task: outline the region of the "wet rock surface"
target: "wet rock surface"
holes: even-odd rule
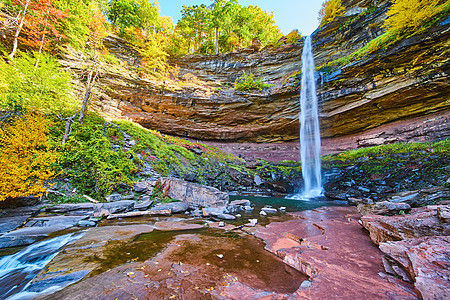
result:
[[[413,282],[423,299],[445,299],[449,297],[450,283],[450,276],[448,259],[450,255],[450,224],[442,219],[442,213],[448,211],[449,204],[435,205],[419,208],[413,208],[409,214],[394,216],[380,216],[370,215],[362,217],[361,221],[364,227],[370,232],[370,236],[373,242],[379,245],[380,249],[384,254],[383,263],[386,272],[399,277],[406,281]]]
[[[74,295],[83,299],[125,299],[135,297],[142,299],[155,299],[155,295],[162,298],[170,298],[201,299],[205,298],[226,299],[237,297],[248,299],[258,299],[264,296],[269,296],[273,299],[285,299],[300,286],[305,277],[294,269],[282,263],[280,259],[265,251],[259,241],[249,236],[229,235],[221,230],[204,230],[200,225],[192,226],[185,222],[174,222],[169,220],[163,224],[156,222],[154,226],[144,225],[108,226],[91,229],[81,239],[70,245],[51,262],[47,271],[39,275],[35,282],[49,281],[53,278],[61,278],[87,270],[92,270],[91,277],[86,277],[79,282],[51,295],[45,295],[41,299],[73,299]],[[103,253],[98,258],[88,259],[95,253]]]
[[[335,208],[324,208],[290,214],[296,218],[290,221],[279,223],[272,223],[255,231],[255,235],[265,241],[267,249],[282,258],[284,262],[296,268],[311,277],[312,282],[310,287],[299,288],[291,297],[291,299],[322,299],[325,294],[328,299],[354,299],[358,298],[373,299],[418,299],[411,285],[400,281],[393,277],[383,278],[377,274],[383,271],[380,252],[361,228],[358,222],[359,215],[355,208],[345,207],[337,207]]]

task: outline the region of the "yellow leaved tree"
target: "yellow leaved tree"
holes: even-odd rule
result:
[[[393,4],[386,14],[387,18],[385,21],[385,25],[388,29],[401,35],[412,35],[424,32],[425,31],[444,15],[448,16],[450,8],[450,2],[446,0],[393,0]]]
[[[344,15],[345,9],[342,5],[342,1],[340,0],[330,0],[324,2],[319,12],[319,16],[318,18],[320,22],[320,26],[323,26],[333,21],[336,17]]]
[[[33,195],[41,195],[45,190],[44,183],[55,176],[55,172],[52,168],[52,164],[56,162],[57,156],[56,152],[50,149],[47,142],[48,138],[47,135],[50,122],[40,115],[34,114],[27,114],[17,118],[11,122],[0,123],[0,201],[10,198],[23,197]]]

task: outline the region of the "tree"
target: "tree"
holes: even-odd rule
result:
[[[57,155],[47,144],[48,136],[47,138],[48,127],[52,124],[42,116],[35,114],[27,114],[16,119],[11,122],[0,124],[0,179],[0,201],[10,198],[23,197],[31,195],[40,195],[45,191],[44,182],[56,176],[52,166],[56,161]]]
[[[72,95],[73,88],[72,83],[72,78],[69,72],[63,70],[59,65],[50,55],[45,52],[40,55],[34,51],[29,53],[22,53],[9,63],[0,60],[0,99],[0,107],[6,107],[8,101],[12,100],[19,103],[26,109],[40,111],[46,113],[59,112],[76,107]],[[35,68],[38,57],[40,57],[40,64]]]
[[[234,13],[238,11],[238,0],[213,0],[214,2],[210,8],[210,19],[208,22],[210,27],[214,29],[215,33],[215,53],[219,55],[219,32],[220,28],[226,28],[228,29],[231,25],[233,18]]]
[[[18,20],[20,16],[20,20],[16,29],[15,36],[14,34],[13,47],[12,51],[9,55],[9,58],[12,60],[15,54],[16,54],[18,42],[18,38],[23,26],[25,19],[25,18],[30,0],[26,0],[23,10],[21,10],[17,17]]]
[[[328,0],[323,3],[321,8],[319,12],[319,17],[318,17],[320,24],[320,26],[323,26],[333,21],[335,18],[340,16],[344,14],[345,10],[345,9],[342,5],[342,1],[340,0]]]
[[[415,34],[423,32],[432,26],[438,20],[443,16],[448,16],[450,9],[450,2],[443,0],[393,0],[393,3],[389,10],[386,14],[385,25],[389,30],[402,35]]]

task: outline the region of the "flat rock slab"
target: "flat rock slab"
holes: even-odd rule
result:
[[[59,213],[69,215],[89,215],[93,213],[94,209],[97,205],[93,203],[76,203],[74,204],[61,204],[45,208],[45,211],[48,212],[55,213]]]
[[[289,299],[417,299],[417,295],[413,291],[412,285],[400,281],[392,277],[382,277],[377,273],[385,271],[382,266],[381,253],[358,223],[359,215],[354,207],[328,207],[290,214],[297,219],[279,223],[272,223],[263,228],[256,229],[255,235],[266,242],[268,250],[283,258],[284,262],[310,276],[312,280],[312,286],[298,289]]]
[[[26,227],[20,228],[0,236],[0,248],[5,248],[12,247],[29,245],[45,238],[51,233],[66,229],[67,229],[67,226],[61,225],[56,225],[48,227]]]
[[[77,225],[78,222],[84,219],[88,219],[88,216],[47,216],[45,217],[40,217],[30,218],[26,224],[25,223],[25,227],[50,227],[57,226],[67,228],[69,228]]]
[[[28,218],[28,216],[17,216],[15,217],[10,217],[0,218],[0,234],[3,234],[13,230],[25,224]]]

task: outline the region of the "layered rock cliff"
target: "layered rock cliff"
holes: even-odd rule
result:
[[[146,127],[170,134],[198,140],[225,143],[247,142],[265,143],[298,141],[299,129],[298,122],[302,41],[298,44],[284,45],[278,48],[269,47],[258,52],[248,49],[244,49],[227,54],[186,56],[171,62],[179,67],[179,83],[169,82],[162,83],[139,77],[137,72],[104,72],[96,92],[103,110],[111,114],[133,119]],[[321,132],[324,152],[334,152],[364,146],[403,141],[418,141],[437,140],[450,137],[449,62],[449,47],[450,25],[447,21],[434,27],[424,34],[411,37],[398,43],[385,51],[380,51],[331,72],[317,72],[321,120]],[[349,0],[344,2],[346,14],[312,34],[316,66],[352,53],[384,32],[382,24],[391,2],[382,0],[366,1]],[[260,92],[238,92],[233,87],[233,82],[245,72],[254,74],[275,86]],[[133,65],[137,65],[139,58],[129,45],[116,37],[108,37],[105,42],[111,53]],[[74,67],[79,58],[67,57],[63,62]],[[253,144],[249,152],[257,152],[266,145]],[[240,152],[238,147],[228,145],[229,151],[246,155],[246,151]],[[296,151],[295,146],[289,143],[291,151]]]

